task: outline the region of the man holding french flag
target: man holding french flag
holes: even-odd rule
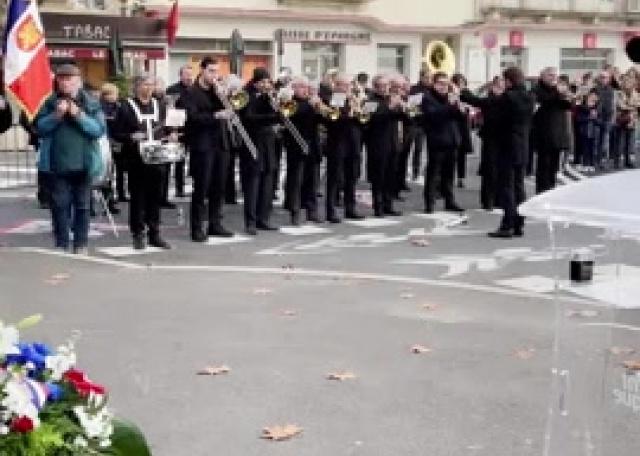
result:
[[[105,119],[98,102],[83,91],[80,69],[74,64],[60,65],[55,72],[55,91],[52,95],[53,82],[44,35],[44,31],[35,1],[23,0],[11,0],[8,10],[4,49],[5,81],[6,89],[34,124],[39,139],[38,152],[38,170],[50,174],[52,222],[56,248],[66,251],[70,249],[70,227],[73,232],[73,252],[77,254],[88,254],[89,206],[92,179],[102,174],[102,164],[98,140],[106,131]]]

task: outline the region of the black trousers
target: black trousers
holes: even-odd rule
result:
[[[455,169],[455,159],[456,149],[428,150],[428,162],[426,172],[426,180],[424,190],[424,198],[425,208],[432,209],[435,205],[437,189],[439,189],[447,205],[452,205],[455,201],[453,190],[453,185]]]
[[[498,169],[499,203],[505,212],[499,228],[503,230],[520,229],[524,224],[524,218],[518,214],[518,206],[526,200],[526,194],[524,181],[525,169],[525,165],[518,165],[500,164]]]
[[[320,179],[320,160],[316,157],[312,157],[310,156],[304,161],[301,194],[301,204],[307,211],[311,215],[317,215],[318,207],[318,190]]]
[[[481,180],[480,203],[484,209],[489,210],[493,209],[496,204],[498,192],[497,181],[497,163],[496,163],[498,151],[495,144],[491,139],[484,139],[482,144],[480,168],[479,172]]]
[[[250,156],[249,151],[243,150],[240,157],[240,164],[241,182],[244,199],[244,214],[246,227],[254,227],[258,224],[269,224],[269,220],[272,212],[274,190],[273,179],[275,174],[274,170],[269,167],[262,166]]]
[[[416,179],[419,175],[422,168],[422,152],[424,148],[425,144],[425,140],[426,136],[422,127],[416,127],[415,133],[413,154],[412,159],[412,166],[413,178]]]
[[[287,171],[285,185],[285,195],[286,207],[292,215],[300,212],[302,205],[302,190],[306,161],[310,158],[302,154],[291,145],[287,144],[287,153],[286,157],[287,167]]]
[[[456,152],[456,173],[458,179],[465,179],[467,174],[467,151],[463,148],[458,148]]]
[[[391,150],[385,150],[370,143],[367,148],[368,156],[368,174],[372,188],[372,200],[375,213],[378,214],[384,211],[393,209],[393,199],[396,194],[397,184],[396,186],[397,173],[396,168],[397,164],[395,151]]]
[[[175,163],[175,177],[176,195],[180,196],[184,195],[185,179],[186,164],[186,160],[182,160]]]
[[[129,188],[131,197],[129,223],[132,235],[142,235],[146,228],[149,236],[159,235],[161,219],[160,216],[163,196],[163,186],[166,176],[166,166],[162,165],[147,165],[140,162],[136,163],[132,163],[129,169]]]
[[[339,190],[343,189],[345,213],[354,212],[356,203],[355,193],[356,185],[360,173],[361,159],[361,155],[357,147],[341,145],[343,146],[333,148],[327,150],[327,166],[326,183],[327,187],[326,196],[326,217],[335,217]]]
[[[116,193],[118,199],[125,199],[127,192],[126,193],[125,183],[126,163],[125,159],[123,156],[122,151],[113,155],[114,160],[115,174]]]
[[[205,151],[192,151],[191,166],[194,187],[191,200],[191,227],[192,233],[202,230],[206,212],[209,226],[219,226],[222,219],[222,209],[224,200],[229,157],[229,152],[222,148]],[[206,203],[208,199],[208,209]]]
[[[554,188],[556,184],[556,177],[559,170],[560,162],[561,150],[557,148],[545,148],[539,147],[537,152],[536,179],[536,193],[539,194]]]
[[[396,171],[396,193],[398,193],[407,186],[407,174],[409,158],[411,152],[411,148],[414,146],[416,137],[419,129],[416,125],[405,125],[403,139],[397,162]]]

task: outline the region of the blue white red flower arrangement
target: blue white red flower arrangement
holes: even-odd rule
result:
[[[152,456],[148,445],[141,431],[133,424],[116,418],[107,406],[108,396],[105,387],[90,380],[86,374],[76,368],[75,335],[55,350],[45,344],[19,342],[19,332],[38,324],[42,318],[39,314],[24,319],[13,326],[0,321],[0,456],[83,456],[87,455],[107,456]]]

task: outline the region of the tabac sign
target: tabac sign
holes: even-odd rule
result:
[[[363,45],[367,45],[371,43],[371,32],[353,31],[325,30],[284,29],[280,31],[283,42],[324,42],[350,44]]]

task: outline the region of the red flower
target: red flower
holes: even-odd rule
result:
[[[18,433],[27,433],[33,431],[34,425],[31,419],[25,416],[18,418],[14,419],[11,425],[11,430]]]
[[[100,385],[90,381],[83,372],[73,369],[64,374],[63,378],[72,385],[78,394],[83,397],[87,396],[92,392],[99,395],[103,395],[106,393],[106,389]]]

